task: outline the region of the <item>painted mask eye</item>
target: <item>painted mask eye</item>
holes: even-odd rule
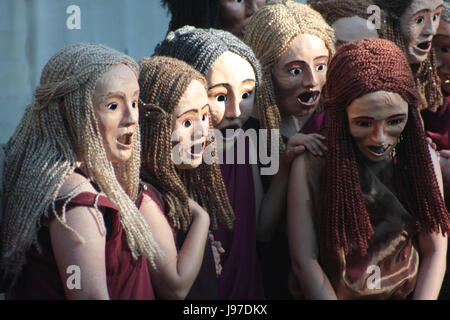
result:
[[[326,64],[322,64],[317,66],[316,67],[317,72],[318,71],[322,71],[326,69]]]
[[[242,95],[242,99],[246,99],[250,97],[251,96],[251,92],[244,92]]]
[[[136,108],[138,105],[137,101],[133,101],[135,102],[132,102],[132,108]]]
[[[402,124],[403,122],[403,120],[401,119],[395,119],[388,122],[388,124],[392,126],[396,126]]]
[[[182,125],[183,127],[188,128],[192,125],[192,124],[191,120],[187,120],[183,122]]]
[[[202,121],[206,121],[208,117],[207,118],[207,114],[203,114],[205,115],[202,115]]]
[[[216,97],[216,101],[220,102],[224,102],[227,101],[227,97],[225,95],[221,94]]]
[[[369,128],[371,126],[370,122],[366,121],[358,121],[360,122],[356,122],[356,125],[360,127],[367,128]]]
[[[110,110],[116,110],[118,106],[118,104],[116,103],[109,103],[111,104],[107,105],[107,108]]]
[[[303,72],[301,68],[292,68],[294,69],[290,69],[289,72],[292,76],[294,76],[302,74],[302,72]]]
[[[448,53],[449,51],[449,47],[441,47],[439,51],[443,53]]]

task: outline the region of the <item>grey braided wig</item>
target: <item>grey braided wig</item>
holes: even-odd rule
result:
[[[26,109],[24,116],[6,146],[5,168],[3,177],[4,197],[4,213],[1,229],[1,266],[6,275],[17,276],[26,262],[25,255],[28,249],[33,245],[40,249],[36,234],[41,226],[41,218],[48,215],[66,178],[75,170],[77,159],[82,162],[89,179],[97,183],[101,190],[119,209],[121,223],[124,229],[132,256],[136,259],[141,255],[154,265],[154,257],[162,253],[153,238],[148,225],[134,203],[137,197],[139,185],[140,151],[140,140],[139,127],[134,138],[134,149],[131,159],[119,165],[112,164],[107,158],[91,99],[97,80],[115,65],[126,64],[138,77],[139,67],[133,59],[107,46],[92,44],[75,44],[62,49],[53,56],[43,69],[39,85],[35,92],[35,99]],[[68,229],[76,233],[67,225],[64,214],[57,219]]]

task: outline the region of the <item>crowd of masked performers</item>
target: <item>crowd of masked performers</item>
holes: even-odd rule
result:
[[[446,264],[450,217],[450,2],[441,0],[311,0],[304,4],[292,1],[163,0],[172,17],[166,37],[139,62],[103,44],[73,43],[54,54],[43,68],[39,83],[14,133],[1,148],[0,287],[7,299],[212,299],[220,300],[289,299],[450,299],[450,271]]]

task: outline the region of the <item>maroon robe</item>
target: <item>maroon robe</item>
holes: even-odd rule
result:
[[[120,221],[120,217],[117,207],[108,199],[100,194],[97,204],[104,217],[107,233],[105,252],[106,275],[108,292],[111,300],[154,300],[154,295],[147,261],[141,256],[137,261],[133,258],[129,249],[125,233]],[[27,262],[16,285],[7,294],[7,299],[15,299],[26,300],[33,299],[44,300],[65,299],[64,284],[60,276],[52,249],[49,228],[43,225],[37,234],[42,248],[42,253],[38,252],[35,247],[31,248],[27,254]],[[93,208],[97,195],[89,192],[83,192],[71,200],[67,205],[66,210],[81,206],[87,206]],[[58,215],[61,211],[63,200],[55,202]]]
[[[226,252],[221,255],[222,272],[219,278],[219,295],[220,299],[236,299],[240,300],[253,299],[264,299],[262,282],[258,265],[258,259],[256,249],[256,216],[255,195],[252,164],[247,161],[243,164],[237,164],[236,143],[235,146],[235,164],[221,164],[220,166],[222,175],[227,191],[229,198],[235,214],[235,220],[231,231],[225,226],[220,224],[218,230],[213,231],[215,240],[220,241]],[[251,117],[244,126],[244,130],[257,127],[257,121]],[[248,144],[246,150],[248,160]]]
[[[424,121],[426,133],[435,142],[437,146],[437,150],[444,150],[442,149],[450,150],[450,96],[445,96],[444,104],[435,112],[425,110],[421,113]]]

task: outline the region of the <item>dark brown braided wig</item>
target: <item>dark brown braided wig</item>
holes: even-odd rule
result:
[[[367,39],[346,44],[339,48],[328,69],[326,87],[328,97],[324,105],[327,113],[326,124],[328,128],[327,135],[328,146],[324,206],[321,215],[326,234],[328,245],[334,250],[344,249],[346,254],[357,248],[365,255],[368,245],[368,240],[373,233],[370,219],[363,199],[357,167],[356,150],[349,130],[346,109],[354,100],[371,92],[382,91],[397,93],[409,104],[408,121],[395,150],[395,173],[396,183],[404,187],[405,198],[401,200],[418,222],[422,231],[448,233],[450,226],[450,220],[443,201],[431,162],[431,158],[418,110],[419,101],[414,90],[415,86],[408,64],[402,51],[393,42],[383,39]]]
[[[189,85],[194,80],[199,80],[206,87],[206,80],[202,75],[186,63],[173,58],[156,56],[151,58],[144,58],[139,62],[141,69],[139,79],[139,83],[141,91],[139,104],[142,145],[142,162],[141,177],[156,187],[161,193],[168,207],[167,215],[173,227],[186,232],[192,221],[192,217],[188,205],[188,197],[191,197],[207,210],[211,218],[213,228],[217,229],[218,217],[231,229],[234,216],[218,164],[207,165],[203,163],[196,169],[184,170],[177,170],[171,158],[172,150],[172,112]]]

